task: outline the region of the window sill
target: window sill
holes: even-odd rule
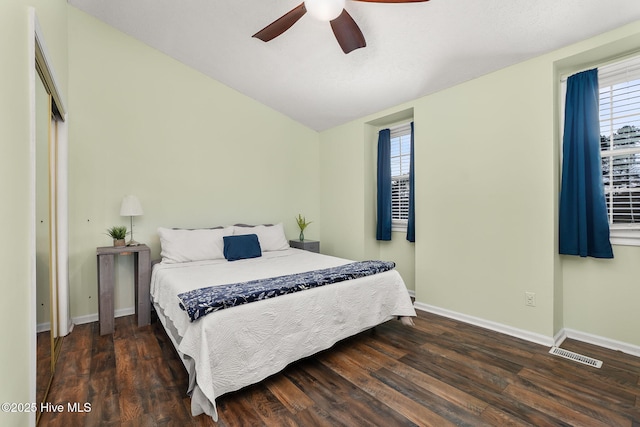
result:
[[[610,231],[610,241],[612,245],[633,246],[640,246],[640,229],[618,228],[612,228]]]

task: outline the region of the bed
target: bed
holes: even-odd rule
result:
[[[329,348],[338,341],[395,318],[409,324],[410,318],[416,314],[402,278],[395,269],[222,309],[216,310],[193,320],[179,298],[197,289],[261,280],[277,276],[302,275],[306,272],[347,267],[353,261],[288,247],[282,224],[268,226],[233,226],[202,230],[159,229],[162,262],[154,264],[151,281],[151,300],[160,320],[177,351],[188,373],[192,415],[207,414],[217,421],[216,397],[258,382],[280,371],[292,362]],[[246,251],[232,261],[235,254],[231,242],[242,242],[257,240],[260,253],[245,257]]]

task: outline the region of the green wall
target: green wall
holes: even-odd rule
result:
[[[207,77],[74,8],[69,6],[69,74],[72,82],[69,95],[69,108],[73,115],[69,133],[69,198],[71,316],[77,319],[97,313],[96,247],[113,244],[104,231],[112,225],[129,225],[129,219],[118,216],[122,197],[127,194],[138,195],[145,214],[134,219],[134,238],[151,245],[153,258],[160,255],[157,227],[207,227],[236,223],[284,223],[288,238],[297,238],[299,232],[294,217],[301,213],[314,222],[304,233],[308,239],[319,239],[321,225],[318,192],[319,137],[318,133]],[[132,259],[119,256],[115,310],[133,307]]]
[[[547,61],[539,59],[513,66],[416,101],[416,161],[421,173],[416,175],[416,222],[416,297],[418,301],[456,312],[548,336],[553,335],[553,278],[555,193],[553,179],[556,166],[553,129],[553,106],[552,65]],[[536,293],[537,307],[525,307],[524,291]]]
[[[640,44],[640,21],[616,30],[355,121],[321,133],[321,191],[324,247],[342,256],[356,258],[372,253],[399,261],[404,279],[413,277],[417,302],[440,310],[524,333],[547,343],[565,327],[610,340],[640,346],[640,336],[632,325],[640,324],[640,311],[633,309],[631,302],[640,300],[640,287],[631,285],[637,283],[640,248],[615,246],[616,260],[608,262],[557,256],[557,204],[559,189],[559,76],[561,72],[595,64],[637,49]],[[375,177],[367,172],[376,142],[376,132],[371,125],[388,122],[406,110],[412,110],[415,123],[416,189],[416,240],[414,253],[407,249],[400,236],[394,235],[393,244],[375,242]],[[525,292],[536,293],[536,307],[525,307]]]
[[[0,286],[3,297],[0,302],[0,336],[2,340],[0,355],[0,402],[32,402],[35,398],[35,377],[32,371],[35,363],[35,298],[32,287],[32,268],[35,262],[35,238],[29,213],[33,206],[31,194],[32,182],[31,170],[29,108],[29,68],[28,41],[32,36],[28,28],[28,6],[35,7],[57,75],[61,90],[65,96],[67,90],[66,49],[66,2],[62,0],[50,0],[26,1],[15,0],[0,2],[0,26],[3,35],[0,39],[0,57],[2,61],[0,85],[0,114],[3,119],[0,128],[0,191],[4,202],[0,204],[0,219],[6,226],[5,240],[12,243],[0,246],[0,266],[3,276]],[[24,413],[20,414],[0,412],[0,426],[28,426],[35,419],[32,414]]]
[[[613,340],[640,346],[639,330],[640,320],[638,305],[640,298],[640,247],[614,246],[614,260],[583,259],[572,257],[563,258],[564,299],[567,303],[564,312],[564,327],[600,337],[606,337]]]
[[[365,185],[365,141],[362,134],[362,126],[350,124],[321,133],[320,168],[320,180],[322,184],[322,190],[320,194],[321,215],[323,223],[322,232],[322,250],[333,255],[362,259],[365,252],[364,243],[366,236],[366,223],[363,219],[367,212],[365,208],[365,193],[363,189]]]
[[[0,206],[0,219],[7,225],[8,239],[14,243],[0,247],[0,261],[3,273],[2,287],[3,297],[0,301],[0,326],[3,348],[0,354],[0,401],[5,402],[31,401],[30,384],[32,380],[30,359],[35,358],[31,344],[31,315],[35,307],[31,307],[30,232],[30,203],[29,106],[28,102],[27,9],[23,2],[0,5],[0,28],[15,37],[0,37],[0,55],[3,59],[2,79],[0,79],[0,112],[6,125],[0,126],[0,145],[4,154],[0,157],[0,193],[5,201]],[[0,413],[0,423],[4,425],[26,425],[29,418],[27,414]]]

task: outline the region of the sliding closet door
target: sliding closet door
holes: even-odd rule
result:
[[[49,139],[51,115],[50,96],[40,78],[36,78],[35,87],[36,91],[35,104],[36,128],[35,155],[35,207],[36,211],[35,220],[36,242],[36,307],[37,337],[37,378],[36,401],[40,402],[44,401],[53,372],[51,321],[52,314],[51,305],[51,292],[54,278],[52,272],[53,255],[52,250],[53,242],[51,232],[51,222],[50,166]]]
[[[67,196],[67,167],[66,156],[67,134],[66,112],[47,51],[34,9],[29,8],[30,25],[34,36],[29,48],[33,63],[30,86],[32,170],[32,216],[34,223],[32,227],[34,262],[32,284],[34,306],[35,346],[34,375],[35,383],[31,393],[38,403],[45,401],[55,370],[56,361],[61,349],[62,337],[69,332],[68,285]]]

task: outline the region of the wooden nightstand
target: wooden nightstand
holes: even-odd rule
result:
[[[135,246],[113,247],[97,247],[98,277],[99,319],[101,335],[114,333],[114,293],[115,271],[115,255],[134,254],[135,288],[135,309],[139,326],[150,325],[150,274],[151,270],[150,249],[147,245],[142,244]]]
[[[297,240],[290,240],[289,243],[291,247],[305,250],[317,253],[319,253],[320,245],[320,241],[308,240],[301,241],[296,239]]]

